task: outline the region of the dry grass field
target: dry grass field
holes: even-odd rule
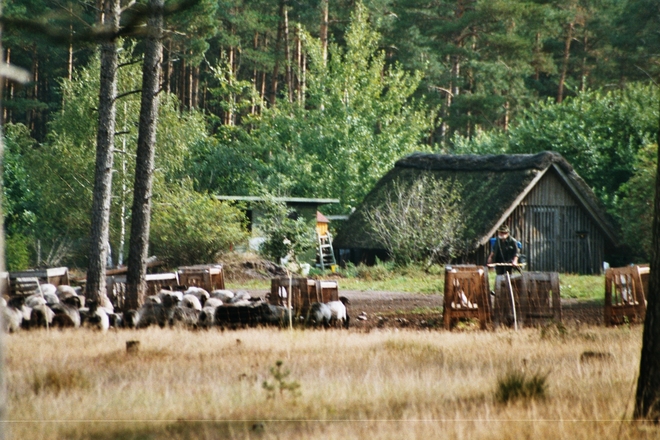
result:
[[[659,428],[630,421],[640,349],[641,327],[604,328],[600,327],[553,327],[521,331],[459,332],[382,329],[368,332],[344,331],[251,329],[236,331],[195,331],[153,328],[139,331],[118,330],[104,334],[87,330],[26,331],[5,336],[8,377],[8,421],[3,427],[11,439],[221,439],[234,438],[279,439],[338,438],[426,439],[431,438],[532,439],[659,438]],[[524,372],[527,378],[547,376],[545,396],[501,402],[496,395],[499,380],[514,372]],[[139,353],[126,353],[128,340],[140,340]],[[606,354],[584,359],[586,351]],[[280,375],[275,364],[281,360]]]

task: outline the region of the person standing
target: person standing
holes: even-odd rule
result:
[[[497,231],[497,238],[490,254],[487,259],[488,264],[497,263],[509,263],[516,266],[518,262],[518,249],[517,242],[509,233],[509,229],[507,225],[501,225]],[[496,272],[499,275],[503,274],[507,272],[511,273],[514,267],[510,266],[495,266]]]

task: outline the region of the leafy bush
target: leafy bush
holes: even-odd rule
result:
[[[356,268],[356,274],[359,278],[370,281],[380,281],[385,280],[392,277],[394,267],[393,262],[382,262],[376,258],[376,264],[372,266],[368,266],[363,264],[359,264]]]
[[[265,214],[262,223],[259,225],[266,239],[259,251],[266,257],[278,263],[283,258],[288,256],[291,261],[297,262],[298,258],[313,248],[316,243],[315,229],[313,223],[297,216],[295,211],[288,209],[284,202],[279,202],[271,197],[266,197],[261,206]]]
[[[30,267],[30,253],[29,249],[30,245],[30,240],[26,237],[20,234],[13,234],[6,237],[5,245],[6,257],[7,270],[14,271],[24,270]]]
[[[366,212],[366,218],[375,239],[382,243],[397,264],[406,265],[415,262],[424,262],[428,265],[447,262],[457,255],[461,246],[462,237],[465,226],[462,219],[460,195],[456,186],[451,187],[445,182],[425,176],[409,184],[400,180],[395,182],[392,190],[386,194],[383,203]]]
[[[621,186],[620,191],[621,200],[618,211],[624,243],[630,248],[631,255],[635,261],[642,263],[650,261],[652,246],[652,235],[653,203],[655,192],[655,186],[657,163],[657,145],[650,145],[638,153],[635,173],[630,180]]]
[[[226,203],[220,202],[207,195],[203,195],[188,189],[182,188],[170,194],[167,200],[154,204],[150,235],[153,253],[169,265],[174,266],[215,262],[222,253],[230,251],[234,247],[247,241],[246,221],[243,213],[238,209]]]

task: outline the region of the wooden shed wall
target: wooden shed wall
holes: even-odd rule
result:
[[[587,212],[578,202],[564,185],[554,171],[550,169],[512,213],[507,221],[513,237],[522,242],[522,253],[527,257],[527,269],[531,271],[553,271],[565,273],[599,274],[604,256],[605,240],[603,234]]]

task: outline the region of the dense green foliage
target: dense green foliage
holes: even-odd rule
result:
[[[657,143],[639,151],[635,166],[635,173],[631,179],[620,187],[620,194],[621,201],[618,213],[624,242],[630,249],[631,254],[637,262],[649,262],[651,257],[653,206],[658,154]]]
[[[426,130],[430,129],[431,113],[410,99],[419,84],[420,74],[409,74],[399,66],[386,67],[384,53],[377,50],[379,36],[368,23],[365,10],[358,8],[346,35],[346,49],[332,44],[330,61],[324,66],[318,41],[306,36],[305,41],[309,50],[310,64],[307,76],[307,93],[304,102],[290,102],[286,99],[278,100],[277,106],[249,119],[249,123],[241,127],[228,127],[220,131],[214,139],[198,144],[190,162],[190,174],[195,177],[199,190],[251,194],[261,185],[264,190],[306,197],[338,197],[345,208],[357,205],[375,182],[403,155],[424,148],[420,143]]]
[[[304,263],[300,259],[316,245],[315,223],[298,215],[295,211],[288,208],[284,203],[275,201],[272,197],[265,197],[264,202],[259,206],[264,215],[258,227],[264,235],[265,240],[260,249],[261,253],[268,258],[279,263],[283,258],[293,263]]]
[[[95,110],[98,98],[99,62],[94,60],[89,67],[77,70],[72,81],[62,80],[62,91],[66,104],[50,125],[50,131],[46,142],[37,144],[30,140],[23,126],[10,126],[8,130],[8,150],[22,153],[20,164],[14,162],[10,153],[9,172],[5,176],[7,198],[10,209],[8,219],[10,230],[33,238],[20,243],[31,243],[30,249],[36,263],[49,264],[77,263],[84,264],[89,231],[93,181],[97,116]],[[135,148],[139,107],[139,95],[131,94],[120,99],[117,106],[117,126],[121,131],[117,141],[111,212],[110,242],[116,260],[127,246],[131,207]],[[154,188],[155,198],[176,192],[185,154],[189,145],[205,138],[205,125],[201,115],[194,113],[183,114],[178,111],[176,98],[166,94],[161,100],[157,141],[157,155]],[[141,77],[139,65],[131,64],[119,70],[119,93],[138,89]],[[227,221],[228,237],[220,247],[228,251],[230,241],[240,241],[240,236],[230,231],[241,227],[243,220],[225,211],[222,218]],[[124,62],[132,58],[131,47],[127,45],[121,55]],[[197,219],[210,225],[219,219],[206,216]],[[152,229],[155,234],[166,235],[167,231],[158,231],[158,227],[165,223],[157,223]],[[175,253],[161,245],[159,249],[167,254],[168,258]],[[205,256],[212,252],[201,248],[198,253]],[[41,252],[36,256],[38,246]]]
[[[220,255],[231,250],[240,245],[244,245],[247,239],[243,213],[238,209],[226,203],[218,202],[210,196],[197,193],[190,188],[183,186],[162,194],[154,204],[152,218],[150,240],[152,253],[156,255],[170,267],[217,261]]]
[[[359,204],[377,180],[402,156],[418,150],[458,153],[531,153],[544,150],[558,150],[590,185],[621,226],[624,242],[637,260],[648,259],[653,153],[659,118],[658,81],[660,3],[653,0],[382,0],[292,1],[203,0],[166,18],[162,103],[158,133],[154,195],[159,204],[178,193],[208,222],[212,222],[190,189],[180,190],[179,180],[191,181],[199,193],[247,195],[263,194],[339,198],[341,204],[329,207],[329,213],[346,213]],[[6,219],[8,263],[13,269],[38,264],[84,264],[90,223],[99,77],[96,43],[79,39],[98,19],[95,3],[86,1],[64,5],[46,0],[8,1],[4,4],[3,42],[10,62],[33,71],[35,81],[21,88],[11,82],[4,89],[6,132],[3,203]],[[117,104],[117,132],[110,239],[115,261],[128,241],[139,93],[119,97]],[[127,36],[122,42],[119,94],[140,88],[140,37]],[[242,220],[226,211],[227,239],[213,246],[224,249],[239,242]],[[177,218],[159,211],[173,221],[153,221],[153,237],[165,237]],[[323,39],[323,5],[329,5],[328,36]],[[49,36],[24,23],[25,18],[47,28]],[[128,5],[124,21],[142,2]],[[207,258],[214,252],[203,250],[197,256]],[[194,223],[200,232],[211,226]]]

